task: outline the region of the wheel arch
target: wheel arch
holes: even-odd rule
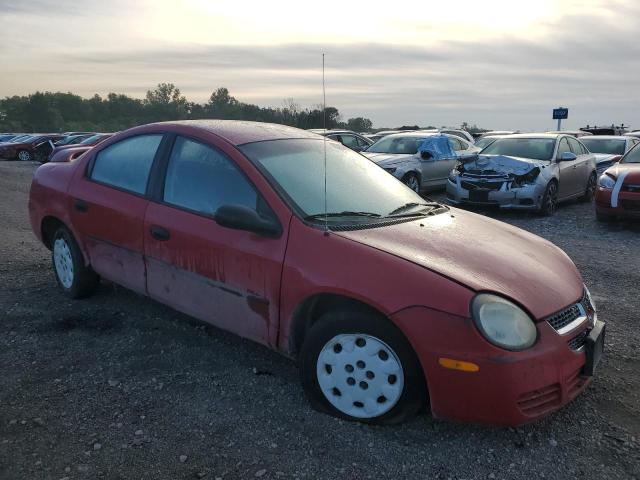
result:
[[[45,246],[51,251],[53,237],[56,231],[62,226],[68,228],[63,221],[56,217],[52,215],[47,215],[41,220],[40,229],[42,241]]]

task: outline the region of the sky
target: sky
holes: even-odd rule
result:
[[[322,103],[322,56],[325,52],[326,104],[337,107],[345,120],[360,115],[371,119],[376,127],[407,125],[459,126],[463,122],[493,129],[536,131],[555,129],[551,109],[561,106],[569,107],[569,116],[562,128],[573,129],[590,124],[623,123],[640,129],[640,47],[637,31],[640,20],[639,0],[558,0],[350,1],[253,0],[0,0],[0,97],[44,91],[70,91],[86,97],[116,92],[141,98],[160,81],[174,83],[190,101],[205,102],[213,90],[224,85],[239,101],[277,107],[290,97],[304,107]]]

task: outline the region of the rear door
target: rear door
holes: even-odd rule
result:
[[[558,195],[561,199],[573,196],[577,193],[583,184],[581,172],[577,169],[580,162],[579,156],[577,160],[569,161],[561,161],[562,156],[565,152],[574,153],[569,144],[568,137],[561,137],[558,147],[556,156],[556,160],[559,170],[559,190]]]
[[[86,170],[78,168],[77,177],[71,183],[69,193],[72,204],[70,208],[73,226],[80,235],[79,241],[83,243],[93,269],[103,277],[140,293],[145,293],[145,270],[143,258],[143,221],[148,202],[146,197],[148,180],[154,161],[158,156],[163,138],[163,134],[144,134],[126,138],[101,150],[90,159]]]
[[[221,143],[217,145],[199,139],[176,136],[170,155],[164,160],[158,189],[149,205],[144,222],[145,252],[148,294],[178,310],[224,329],[265,344],[275,343],[277,336],[281,271],[284,259],[288,220],[279,219],[285,233],[279,238],[269,238],[249,232],[220,227],[213,218],[216,211],[221,205],[240,205],[256,210],[262,217],[271,217],[275,214],[246,174],[231,157],[231,147]],[[233,155],[241,157],[236,150]]]

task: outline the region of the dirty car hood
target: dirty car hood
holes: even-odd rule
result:
[[[510,298],[521,304],[538,320],[547,316],[577,301],[582,295],[583,283],[580,275],[572,261],[564,252],[549,241],[507,224],[472,213],[452,208],[450,212],[386,227],[342,232],[336,234],[404,259],[445,276],[476,291],[491,291]],[[429,285],[425,284],[425,296],[428,297]]]
[[[485,171],[488,173],[492,171],[507,174],[522,175],[527,173],[535,167],[541,167],[549,165],[549,162],[539,160],[499,155],[480,155],[461,159],[465,171],[474,171],[475,174],[478,171]]]

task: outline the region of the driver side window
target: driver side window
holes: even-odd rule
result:
[[[567,152],[572,153],[568,142],[566,137],[561,139],[558,149],[556,159],[560,160],[563,154],[563,153]]]

